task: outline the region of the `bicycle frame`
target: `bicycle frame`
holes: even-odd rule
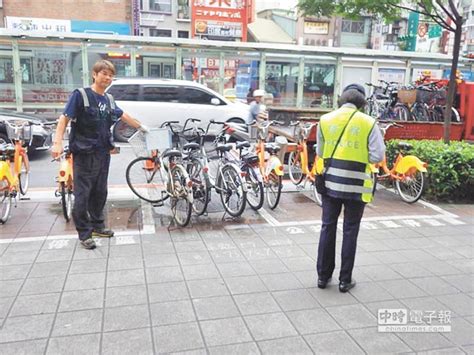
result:
[[[279,158],[274,154],[270,152],[270,156],[267,161],[265,158],[265,149],[266,137],[268,133],[268,128],[270,125],[269,123],[264,125],[263,126],[261,122],[257,124],[258,133],[256,149],[256,153],[259,159],[259,166],[260,170],[264,183],[268,183],[271,172],[274,171],[277,176],[284,176],[284,169],[282,164]]]
[[[58,183],[63,183],[67,186],[72,186],[73,182],[73,158],[71,153],[67,153],[66,155],[65,153],[65,159],[60,160],[60,165],[58,175]]]
[[[15,192],[19,190],[19,175],[21,172],[21,167],[24,160],[27,169],[29,169],[29,162],[26,156],[26,149],[22,145],[20,140],[15,140],[14,149],[13,160],[10,159],[10,157],[6,156],[5,160],[0,162],[0,180],[6,182],[7,186],[2,188],[4,191],[7,187],[10,192]]]
[[[393,180],[403,180],[406,175],[410,175],[417,171],[423,172],[423,173],[427,172],[427,163],[422,161],[417,157],[413,155],[407,155],[405,156],[399,151],[391,169],[387,164],[386,155],[381,163],[371,164],[372,172],[378,173],[381,168],[385,175],[378,175],[378,179],[382,179],[389,178]],[[381,130],[384,137],[386,132],[391,126],[401,126],[395,123],[391,123]]]

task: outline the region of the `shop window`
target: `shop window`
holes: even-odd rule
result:
[[[342,27],[341,31],[347,33],[365,34],[364,33],[364,21],[342,20]]]
[[[178,20],[189,20],[190,18],[190,11],[189,0],[178,0],[177,12],[177,16]]]
[[[171,13],[171,7],[172,9],[171,0],[149,0],[149,9],[150,11],[154,11],[166,13]]]
[[[151,37],[172,37],[172,30],[158,29],[151,29],[148,31],[150,31],[149,33]]]
[[[139,85],[112,85],[108,91],[114,98],[115,100],[130,101],[139,101]]]
[[[303,102],[304,107],[322,107],[327,108],[332,107],[332,98],[334,90],[334,82],[335,66],[327,64],[305,64],[304,77]]]
[[[0,83],[14,83],[14,78],[13,63],[11,58],[0,58]],[[20,61],[20,65],[22,76],[22,83],[33,83],[33,77],[32,73],[31,60],[28,58],[21,58]]]
[[[178,31],[178,38],[189,38],[189,31]]]
[[[164,102],[175,102],[175,103],[179,101],[179,88],[174,86],[143,86],[143,101]]]

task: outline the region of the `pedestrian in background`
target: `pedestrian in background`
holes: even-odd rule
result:
[[[73,156],[74,206],[72,215],[81,244],[87,249],[93,249],[97,246],[92,237],[113,237],[114,232],[105,228],[104,217],[104,209],[107,197],[107,184],[110,161],[110,153],[114,148],[111,130],[112,125],[119,119],[133,127],[146,132],[147,128],[138,121],[122,111],[115,103],[112,95],[105,93],[106,88],[110,85],[115,74],[115,66],[110,62],[102,59],[94,64],[92,71],[93,83],[90,87],[73,90],[63,113],[59,118],[52,150],[52,155],[55,159],[63,153],[62,139],[67,126],[71,121],[71,129],[69,137],[69,148]]]
[[[344,89],[339,101],[340,108],[321,117],[317,131],[317,154],[324,159],[324,191],[322,195],[322,225],[317,259],[318,287],[324,289],[331,278],[335,267],[335,252],[337,225],[339,216],[344,205],[343,238],[341,256],[341,265],[339,277],[339,292],[346,292],[356,285],[352,275],[356,252],[358,234],[365,205],[373,199],[373,182],[371,176],[370,163],[376,163],[383,160],[385,152],[385,146],[381,132],[373,118],[359,111],[366,105],[365,90],[360,84],[351,84]]]
[[[253,91],[253,100],[250,104],[249,110],[249,114],[248,118],[247,123],[250,123],[257,120],[258,118],[265,119],[265,115],[266,107],[263,102],[263,98],[265,94],[265,90],[258,89]]]

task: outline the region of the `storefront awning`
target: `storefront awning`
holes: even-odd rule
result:
[[[255,22],[248,24],[248,32],[253,38],[256,42],[271,43],[285,43],[292,44],[296,42],[280,27],[274,21],[265,19],[257,18]]]

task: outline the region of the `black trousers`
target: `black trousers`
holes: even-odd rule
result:
[[[337,222],[343,206],[344,206],[343,234],[343,239],[341,255],[341,266],[339,278],[339,282],[350,282],[355,259],[360,222],[365,208],[365,203],[360,201],[333,198],[324,194],[322,197],[322,225],[318,250],[317,269],[319,279],[326,280],[332,277],[335,266],[335,252],[336,242]]]
[[[101,229],[105,227],[104,220],[104,209],[107,197],[107,185],[110,161],[110,154],[107,152],[99,151],[88,154],[75,154],[73,158],[74,198],[75,196],[74,207],[72,215],[80,240],[90,239],[93,229]]]

